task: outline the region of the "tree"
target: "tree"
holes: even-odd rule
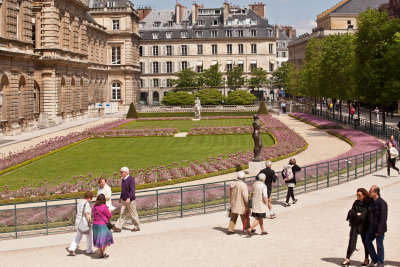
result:
[[[189,68],[187,68],[175,74],[175,76],[178,78],[176,79],[171,80],[172,85],[175,86],[174,92],[175,91],[193,91],[197,89],[198,85],[198,73],[193,70]]]
[[[244,76],[243,75],[243,71],[241,67],[237,66],[236,65],[233,69],[227,72],[227,85],[231,90],[235,90],[241,87],[245,84],[246,80]]]
[[[201,79],[200,77],[201,82],[200,83],[204,86],[209,87],[213,87],[217,88],[223,86],[224,82],[223,81],[223,75],[219,70],[219,64],[214,64],[216,65],[212,65],[209,69],[204,70],[204,72],[200,74]]]
[[[258,88],[265,86],[268,82],[267,73],[264,69],[260,68],[254,68],[251,72],[251,76],[252,76],[249,80],[249,85],[254,88]]]
[[[206,105],[221,105],[224,100],[224,97],[221,92],[217,89],[205,89],[198,91],[195,95],[195,96],[200,98],[201,104]]]
[[[135,103],[131,102],[128,112],[126,116],[127,120],[129,118],[137,118],[139,117],[134,104]]]
[[[357,71],[355,76],[356,80],[356,93],[363,96],[362,100],[367,103],[374,104],[382,104],[384,111],[395,100],[400,99],[400,84],[398,80],[400,59],[399,54],[400,45],[398,35],[400,28],[400,23],[398,18],[391,18],[387,11],[380,12],[376,10],[369,9],[365,12],[360,14],[358,21],[358,31],[356,34],[355,45],[356,65]],[[385,116],[383,116],[383,122],[385,126]]]
[[[389,3],[382,4],[379,9],[380,12],[387,11],[391,17],[400,18],[400,0],[390,0]]]
[[[254,103],[257,99],[254,95],[244,90],[238,90],[230,92],[226,99],[226,103],[230,105],[250,105]]]
[[[179,91],[177,92],[170,92],[166,94],[161,102],[165,105],[170,106],[190,105],[194,105],[194,101],[195,99],[194,95],[188,92],[184,91]]]
[[[264,101],[263,100],[260,104],[259,109],[257,113],[258,114],[268,115],[269,114],[268,110]]]

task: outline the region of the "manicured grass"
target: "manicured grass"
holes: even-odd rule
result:
[[[6,183],[11,191],[27,185],[35,186],[40,181],[47,179],[50,184],[54,178],[56,184],[65,181],[69,181],[75,176],[87,176],[90,171],[94,177],[104,174],[111,175],[118,171],[120,167],[127,166],[132,169],[142,169],[152,165],[165,165],[176,162],[183,166],[182,160],[193,161],[230,153],[236,153],[239,151],[249,151],[253,146],[253,141],[250,134],[238,134],[236,135],[214,135],[192,136],[183,138],[167,137],[112,138],[102,138],[92,139],[70,148],[0,176],[0,185],[4,186]],[[268,134],[264,134],[263,137],[264,144],[270,146],[274,144],[272,137]]]
[[[150,121],[134,121],[119,128],[120,129],[129,129],[162,128],[177,128],[181,132],[189,132],[191,128],[200,127],[209,127],[244,126],[251,126],[253,119],[216,119],[214,120],[202,120],[198,121],[188,120],[170,120]]]

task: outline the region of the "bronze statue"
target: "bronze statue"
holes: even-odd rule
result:
[[[254,120],[252,124],[253,128],[253,132],[252,137],[254,141],[254,157],[253,162],[259,162],[264,161],[261,157],[260,159],[260,155],[263,145],[263,143],[261,135],[261,123],[260,123],[258,115],[255,115],[253,116]]]

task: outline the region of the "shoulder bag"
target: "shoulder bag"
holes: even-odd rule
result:
[[[83,234],[89,234],[90,232],[90,228],[88,222],[84,219],[84,215],[85,209],[87,202],[86,202],[83,207],[82,216],[78,225],[78,231]]]
[[[109,230],[110,228],[110,230],[114,228],[114,225],[112,224],[107,220],[107,223],[103,218],[97,211],[96,206],[94,206],[94,208],[97,214],[99,215],[103,222],[105,222],[108,228]]]

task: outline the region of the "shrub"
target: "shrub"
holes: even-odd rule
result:
[[[131,102],[126,118],[128,119],[133,118],[137,118],[139,117],[134,104],[135,103]]]
[[[170,92],[165,96],[164,97],[162,101],[162,104],[169,106],[175,106],[190,105],[194,105],[194,99],[195,101],[194,95],[187,92],[181,91],[177,91],[179,92]]]
[[[267,114],[269,114],[268,110],[264,101],[263,100],[260,104],[259,110],[258,110],[257,114],[269,115]]]
[[[194,95],[197,97],[199,97],[200,100],[202,105],[221,105],[224,99],[222,92],[217,89],[204,89],[202,90],[201,90]]]
[[[179,117],[192,117],[194,116],[194,112],[164,112],[162,113],[139,113],[139,117],[142,118],[159,118],[172,117],[170,118]],[[250,116],[254,115],[254,112],[250,111],[241,111],[239,112],[233,111],[231,112],[202,112],[202,116],[205,117],[227,116]]]
[[[226,103],[230,105],[249,105],[254,103],[254,100],[255,102],[257,98],[252,94],[244,90],[238,90],[231,92],[226,99]]]

